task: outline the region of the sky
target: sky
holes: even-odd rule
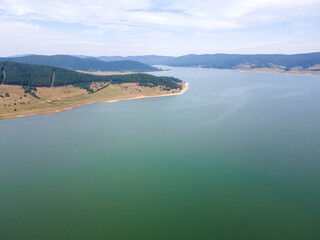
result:
[[[268,53],[282,53],[287,54],[311,52],[320,52],[320,0],[182,0],[0,0],[0,56],[8,56],[24,54],[64,54],[98,56],[112,56],[147,55],[151,54],[177,56],[188,54],[239,53],[247,54]]]

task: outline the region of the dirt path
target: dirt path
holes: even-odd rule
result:
[[[4,81],[6,77],[6,72],[3,70],[2,69],[3,76],[1,80],[1,84],[4,85]]]
[[[52,88],[54,83],[55,77],[55,71],[53,71],[53,73],[51,82],[51,86]]]
[[[4,81],[6,77],[5,66],[7,62],[5,62],[1,69],[2,73],[2,76],[0,80],[0,84],[3,85],[4,85]]]

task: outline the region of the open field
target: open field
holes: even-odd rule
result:
[[[29,93],[25,93],[25,91],[21,86],[5,85],[0,85],[0,119],[7,119],[32,115],[56,113],[71,109],[79,106],[97,102],[108,102],[129,99],[174,95],[183,93],[187,88],[187,84],[183,83],[183,89],[167,91],[163,90],[159,87],[149,88],[151,87],[141,87],[134,83],[127,83],[123,84],[112,84],[94,93],[90,94],[85,90],[71,85],[67,86],[48,88],[50,87],[38,87],[37,91],[33,91],[37,97],[33,96]],[[91,87],[94,90],[104,85],[108,83],[93,83]],[[98,84],[103,84],[100,86],[95,86]]]
[[[157,72],[167,72],[172,70],[165,70],[149,72],[141,72],[125,71],[120,72],[118,71],[85,71],[77,70],[77,72],[88,74],[96,75],[101,76],[116,75],[120,75],[135,74],[140,73],[151,74]]]
[[[85,71],[77,70],[77,72],[88,74],[103,76],[110,75],[121,75],[132,74],[136,72],[128,71],[119,72],[117,71]]]

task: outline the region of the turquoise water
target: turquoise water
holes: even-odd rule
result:
[[[174,76],[190,83],[190,88],[184,95],[107,103],[92,104],[58,114],[36,116],[0,121],[0,240],[18,239],[36,240],[51,239],[110,239],[114,240],[173,239],[246,239],[262,240],[293,239],[320,240],[320,76],[245,73],[199,69],[172,68],[171,72],[157,74]]]

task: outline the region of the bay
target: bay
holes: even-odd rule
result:
[[[250,73],[205,69],[164,67],[172,71],[155,74],[177,77],[189,83],[190,89],[183,95],[93,104],[56,114],[35,116],[0,121],[0,239],[131,239],[289,239],[320,239],[320,76]]]

